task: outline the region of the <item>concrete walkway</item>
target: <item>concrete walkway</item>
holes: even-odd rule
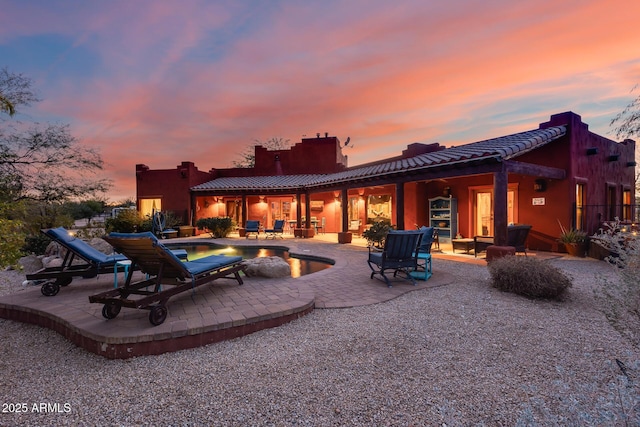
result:
[[[201,236],[185,239],[173,239],[172,244],[181,241],[212,241],[218,244],[262,246],[286,246],[292,254],[329,258],[335,260],[335,265],[322,271],[297,278],[272,279],[256,278],[245,278],[242,286],[231,280],[221,279],[171,298],[167,303],[168,317],[160,326],[152,326],[148,319],[148,311],[123,308],[116,318],[107,321],[102,315],[102,304],[90,304],[88,297],[113,287],[113,275],[109,274],[89,279],[76,279],[53,297],[42,296],[38,286],[0,298],[0,317],[35,324],[55,330],[82,348],[109,358],[127,358],[141,355],[156,354],[200,346],[245,335],[263,329],[278,326],[307,314],[314,309],[343,308],[380,303],[397,297],[408,292],[452,284],[453,276],[438,268],[437,258],[445,258],[485,265],[485,260],[469,255],[434,251],[433,276],[427,281],[418,281],[416,287],[403,280],[393,281],[393,288],[388,288],[382,281],[370,278],[371,271],[366,262],[368,252],[365,240],[356,238],[351,244],[337,244],[337,234],[326,234],[310,239],[295,239],[289,236],[275,240],[234,238],[209,240]]]

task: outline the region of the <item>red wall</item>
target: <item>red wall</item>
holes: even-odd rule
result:
[[[189,223],[191,214],[190,197],[190,188],[196,185],[209,181],[212,176],[208,173],[199,171],[192,162],[183,162],[174,169],[164,170],[150,170],[148,166],[141,164],[136,165],[136,193],[137,200],[144,198],[161,198],[162,210],[167,211],[172,211],[185,224]]]

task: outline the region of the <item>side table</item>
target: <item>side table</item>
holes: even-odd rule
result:
[[[125,274],[125,281],[127,277],[129,272],[129,267],[131,266],[132,262],[131,260],[123,260],[121,261],[117,261],[114,266],[114,288],[118,288],[118,271],[119,267],[123,267],[123,270]]]
[[[463,238],[459,239],[453,239],[451,240],[452,244],[452,250],[454,254],[456,249],[463,250],[468,254],[469,254],[471,249],[473,249],[474,241],[474,239],[470,238]]]

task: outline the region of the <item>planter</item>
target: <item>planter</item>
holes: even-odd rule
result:
[[[315,231],[314,228],[305,228],[307,229],[302,229],[302,237],[305,238],[313,238],[315,234],[314,231]]]
[[[586,257],[586,252],[587,254],[588,247],[587,243],[565,243],[565,248],[568,254],[572,256],[581,257]]]
[[[343,244],[351,243],[352,241],[352,233],[350,232],[339,232],[338,235],[338,243]]]
[[[179,226],[178,229],[178,236],[181,237],[190,237],[194,235],[195,233],[195,227],[187,226]]]
[[[168,229],[166,230],[161,232],[161,238],[166,239],[177,238],[178,236],[178,231],[173,229]]]
[[[246,237],[246,229],[244,228],[240,228],[238,229],[239,235],[239,237]]]
[[[295,228],[294,231],[294,237],[303,237],[303,229],[301,228]]]

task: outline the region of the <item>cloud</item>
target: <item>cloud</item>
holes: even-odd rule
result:
[[[350,135],[355,146],[347,151],[352,165],[399,154],[411,141],[463,143],[532,128],[555,112],[572,110],[598,123],[592,130],[604,132],[605,114],[620,109],[632,98],[628,93],[640,76],[640,56],[636,53],[640,38],[634,25],[640,6],[628,1],[567,1],[559,8],[556,2],[469,1],[429,2],[336,1],[322,2],[213,2],[201,0],[176,3],[148,1],[88,3],[48,2],[10,2],[0,21],[0,54],[19,44],[25,72],[29,72],[28,50],[49,52],[34,71],[44,100],[32,114],[71,123],[75,135],[101,150],[120,193],[134,193],[134,164],[143,162],[153,168],[173,168],[182,161],[195,161],[200,170],[228,166],[253,140],[280,137],[296,142],[304,135],[328,132],[343,139]]]

